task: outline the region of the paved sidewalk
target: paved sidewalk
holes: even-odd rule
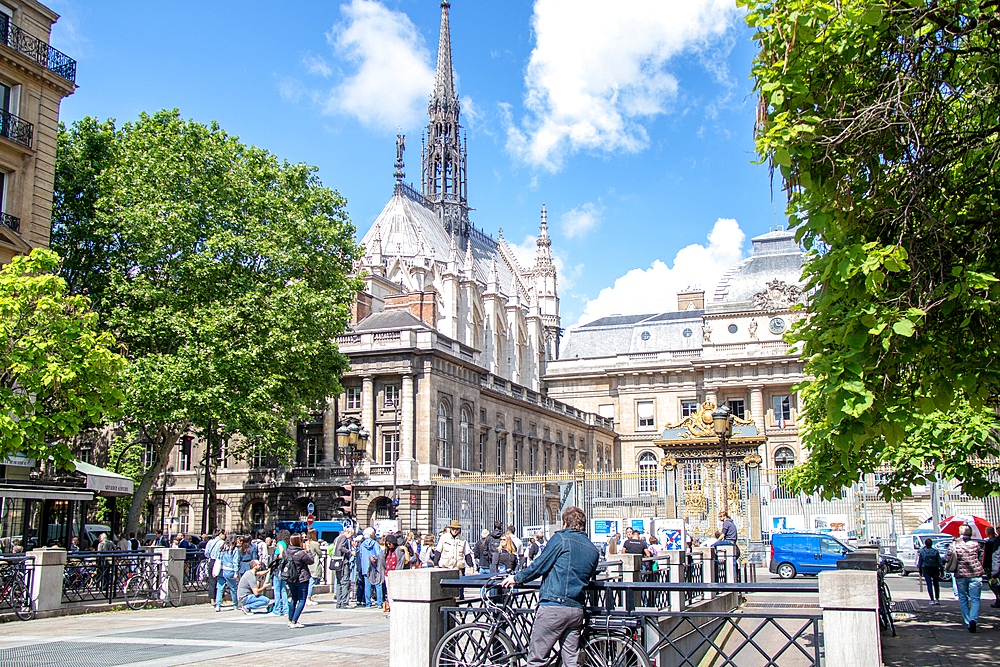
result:
[[[227,606],[219,613],[209,604],[173,608],[101,613],[0,624],[0,665],[7,667],[121,667],[130,666],[155,667],[224,665],[232,667],[235,656],[240,664],[294,664],[298,667],[345,667],[363,664],[367,667],[388,667],[388,615],[372,609],[337,610],[332,603],[323,603],[320,595],[320,605],[306,607],[299,621],[308,626],[300,629],[288,629],[286,619],[260,613],[248,616]]]
[[[987,591],[983,594],[977,634],[970,633],[963,624],[959,604],[950,587],[942,585],[940,606],[930,606],[926,593],[899,594],[894,591],[893,598],[901,612],[895,617],[908,616],[895,621],[897,637],[882,634],[883,664],[893,667],[906,667],[1000,665],[1000,609],[989,607],[994,601],[993,594]]]

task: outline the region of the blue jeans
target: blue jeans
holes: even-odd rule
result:
[[[296,623],[304,608],[308,589],[308,582],[296,583],[291,583],[285,582],[289,597],[288,614],[289,622]]]
[[[307,596],[310,600],[313,595],[313,591],[315,584],[319,583],[320,580],[319,577],[310,577],[308,583]]]
[[[221,606],[225,588],[228,584],[230,594],[234,607],[238,607],[237,588],[237,580],[235,576],[235,572],[226,571],[222,571],[216,582],[216,586],[215,607]]]
[[[376,593],[377,604],[376,606],[381,607],[383,604],[382,584],[373,585],[366,577],[365,580],[364,590],[365,594],[365,599],[364,606],[372,606],[371,603],[373,588]]]
[[[271,600],[267,597],[250,594],[243,599],[241,607],[251,610],[266,607],[270,604]]]
[[[980,609],[980,601],[982,586],[982,577],[955,577],[956,586],[963,620],[966,625],[973,621],[978,621]]]
[[[275,595],[274,597],[275,603],[271,613],[280,616],[285,616],[288,612],[288,591],[286,582],[277,577],[273,577],[273,582]]]

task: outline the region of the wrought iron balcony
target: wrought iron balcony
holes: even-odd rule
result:
[[[46,43],[15,26],[10,24],[9,19],[6,15],[0,14],[0,42],[12,49],[20,53],[65,79],[75,83],[76,69],[76,61]]]
[[[4,111],[0,111],[0,135],[26,147],[31,148],[33,139],[33,125],[21,118],[15,115]]]
[[[8,228],[17,233],[20,233],[20,222],[19,218],[5,213],[0,213],[0,224]]]

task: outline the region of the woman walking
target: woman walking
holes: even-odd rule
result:
[[[289,611],[287,583],[279,576],[273,576],[275,603],[270,614],[278,616],[285,616]],[[284,552],[288,547],[290,537],[290,533],[286,528],[278,532],[272,564],[274,565],[273,573],[277,571],[283,558]]]
[[[239,565],[239,552],[237,548],[237,539],[236,535],[229,535],[220,549],[219,556],[221,570],[216,582],[215,609],[216,613],[220,611],[225,588],[228,586],[234,609],[238,608],[237,585],[236,575]]]
[[[303,543],[301,535],[297,534],[290,537],[290,544],[284,552],[282,570],[285,574],[289,600],[288,609],[288,627],[293,628],[306,627],[298,621],[306,602],[310,577],[309,567],[313,562],[313,556],[302,548]]]
[[[254,546],[249,536],[237,536],[238,564],[236,578],[238,582],[242,575],[250,569],[250,563],[254,560],[259,560]]]
[[[930,605],[940,605],[940,584],[939,580],[942,567],[940,555],[938,551],[933,546],[933,542],[931,538],[926,538],[924,541],[925,546],[919,551],[917,567],[924,579],[930,599]]]
[[[310,529],[307,534],[308,538],[308,550],[313,559],[313,563],[309,566],[310,578],[308,583],[307,600],[306,605],[315,605],[319,604],[313,598],[313,591],[316,584],[320,582],[322,575],[323,562],[322,561],[322,552],[318,540],[318,532],[314,529]]]

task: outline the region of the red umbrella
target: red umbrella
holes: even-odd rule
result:
[[[942,521],[939,527],[940,532],[955,536],[959,536],[961,528],[966,525],[972,527],[972,538],[985,539],[985,529],[993,526],[990,522],[980,517],[969,515],[954,515]]]

